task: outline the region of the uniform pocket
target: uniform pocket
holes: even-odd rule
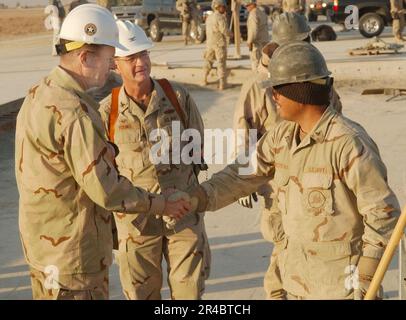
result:
[[[144,166],[143,153],[143,149],[146,147],[142,141],[138,141],[140,142],[124,143],[119,145],[120,152],[116,159],[118,166],[121,167],[134,170],[134,173],[139,173]]]
[[[337,298],[343,297],[347,295],[350,289],[346,285],[349,274],[349,269],[351,262],[351,249],[350,242],[341,241],[339,242],[315,242],[304,246],[304,249],[307,262],[305,267],[306,273],[305,278],[312,288],[318,288],[318,292],[321,296],[325,295],[327,299],[335,297],[330,295],[336,295]]]
[[[302,182],[303,187],[302,206],[306,215],[313,216],[323,216],[332,215],[334,212],[333,206],[332,187],[332,175],[318,174],[308,173],[303,175]]]

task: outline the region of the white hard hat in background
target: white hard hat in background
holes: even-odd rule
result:
[[[153,43],[146,35],[143,29],[137,25],[127,20],[123,21],[119,20],[117,24],[119,32],[119,42],[127,49],[121,49],[117,48],[116,51],[115,56],[119,57],[123,57],[131,55],[142,51],[147,50],[153,47]]]
[[[95,4],[84,4],[73,9],[66,17],[62,25],[59,38],[72,41],[76,43],[66,47],[66,52],[78,48],[85,43],[88,44],[93,44],[106,45],[122,49],[126,48],[119,43],[118,30],[116,22],[110,11],[103,7]]]

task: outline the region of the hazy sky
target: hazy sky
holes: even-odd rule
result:
[[[22,5],[31,5],[29,6],[36,5],[44,5],[44,6],[48,4],[48,0],[0,0],[0,4],[1,3],[8,5],[10,7],[15,7],[16,3],[18,2]],[[68,4],[74,0],[62,0],[63,5],[64,4]],[[88,2],[95,2],[95,0],[91,0]]]

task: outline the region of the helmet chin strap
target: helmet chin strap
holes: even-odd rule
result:
[[[85,44],[84,42],[74,41],[63,44],[59,44],[55,46],[57,51],[58,55],[67,53],[74,50],[78,49],[84,46]]]

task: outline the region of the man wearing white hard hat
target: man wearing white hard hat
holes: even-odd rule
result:
[[[107,141],[102,121],[97,111],[98,105],[84,92],[87,88],[103,86],[113,62],[114,47],[125,49],[118,41],[118,29],[112,14],[105,8],[92,4],[78,6],[68,14],[61,28],[59,45],[60,63],[50,74],[30,89],[17,116],[15,154],[16,163],[15,172],[20,197],[19,204],[19,227],[24,255],[29,266],[34,299],[64,299],[75,300],[108,298],[108,271],[112,261],[112,210],[130,213],[135,211],[156,214],[165,214],[179,219],[191,208],[187,201],[168,202],[164,196],[153,194],[134,186],[117,172],[114,163],[117,148]]]
[[[178,163],[174,160],[188,142],[176,142],[177,137],[185,133],[185,129],[193,129],[202,138],[204,130],[202,118],[192,97],[185,88],[177,84],[169,82],[165,79],[155,80],[151,79],[151,63],[148,50],[154,45],[141,28],[128,21],[117,21],[121,41],[128,50],[117,49],[115,59],[117,70],[123,80],[123,86],[113,90],[111,95],[101,102],[100,112],[109,133],[110,140],[118,146],[119,152],[116,161],[120,174],[130,179],[133,183],[153,192],[171,193],[175,187],[183,192],[198,184],[198,173],[208,167],[202,162],[203,138],[193,147],[193,161],[187,164],[179,157]],[[210,264],[210,253],[204,223],[204,213],[190,213],[178,221],[166,219],[158,215],[147,215],[139,211],[136,219],[132,216],[124,216],[120,213],[114,214],[118,232],[118,259],[120,267],[120,277],[126,299],[161,299],[161,292],[163,277],[162,262],[163,256],[167,262],[169,287],[172,299],[201,299],[204,289],[204,281],[208,277]],[[172,148],[168,150],[168,161],[155,161],[154,152],[165,137],[157,141],[151,138],[158,129],[165,131],[167,140],[172,142]],[[180,191],[171,194],[171,199],[190,198],[187,194]]]

